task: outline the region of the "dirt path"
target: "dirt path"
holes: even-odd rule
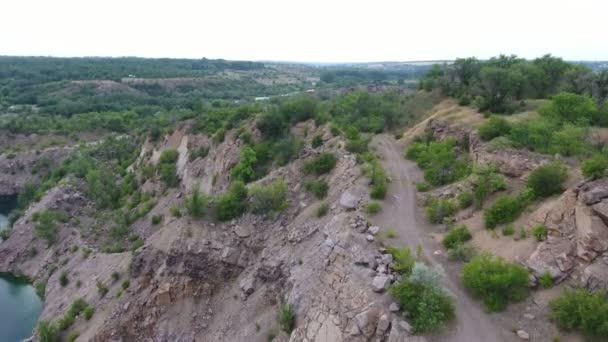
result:
[[[439,335],[429,336],[432,341],[466,342],[518,341],[512,332],[498,325],[489,314],[485,312],[481,304],[473,300],[460,285],[459,274],[459,266],[454,263],[448,263],[445,257],[441,255],[436,255],[432,252],[442,249],[440,245],[431,238],[430,234],[435,228],[427,222],[416,202],[416,191],[414,182],[422,178],[421,172],[414,163],[403,158],[404,147],[397,144],[393,138],[385,135],[379,135],[374,140],[372,144],[382,158],[383,165],[392,179],[389,192],[384,203],[383,212],[373,220],[385,227],[391,227],[397,230],[398,236],[390,242],[398,246],[408,245],[414,252],[419,244],[422,248],[422,259],[431,264],[442,264],[446,270],[445,286],[456,296],[456,320]]]

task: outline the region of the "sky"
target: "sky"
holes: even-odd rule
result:
[[[164,0],[1,0],[0,55],[73,56],[121,56],[199,58],[223,58],[233,60],[263,60],[317,62],[352,62],[442,60],[473,56],[485,59],[500,54],[515,54],[529,59],[548,53],[570,60],[608,60],[608,25],[608,1],[602,0],[424,0],[418,1],[400,0],[347,1],[339,0]]]

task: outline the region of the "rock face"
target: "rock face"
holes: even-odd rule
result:
[[[554,202],[549,206],[543,206],[531,215],[531,225],[543,224],[549,229],[549,236],[547,241],[541,242],[530,256],[526,263],[537,278],[545,272],[550,272],[555,282],[561,282],[573,273],[581,273],[580,284],[590,289],[608,288],[608,268],[605,262],[608,251],[608,226],[606,222],[608,211],[608,180],[597,180],[583,183],[573,189],[565,192]]]

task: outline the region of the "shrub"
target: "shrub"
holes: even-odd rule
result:
[[[467,191],[466,192],[462,192],[458,194],[457,199],[460,208],[463,209],[470,207],[473,203],[474,199],[474,195],[473,192]]]
[[[494,257],[488,254],[481,254],[468,263],[463,267],[462,276],[464,286],[471,291],[474,296],[482,299],[489,311],[498,311],[502,310],[507,306],[509,302],[519,301],[523,299],[527,296],[529,287],[529,277],[526,269],[516,264],[509,263],[498,257]]]
[[[44,299],[45,295],[46,287],[46,281],[40,281],[35,284],[35,291],[39,298]]]
[[[187,211],[189,215],[196,218],[201,217],[205,215],[208,203],[208,199],[205,195],[200,192],[199,184],[195,184],[194,188],[191,194],[185,201],[185,206]]]
[[[528,204],[531,196],[529,191],[525,190],[514,197],[505,195],[500,197],[492,206],[484,210],[484,219],[486,228],[493,229],[499,224],[509,223],[515,220],[521,213]]]
[[[130,285],[130,281],[127,279],[123,281],[121,285],[122,289],[126,290]]]
[[[569,290],[559,297],[553,300],[549,303],[551,319],[555,321],[559,327],[567,331],[581,331],[589,339],[604,339],[608,334],[608,295],[604,291],[596,292],[589,292],[585,289]]]
[[[430,190],[430,187],[428,183],[421,182],[417,182],[416,185],[416,187],[417,191],[422,192],[426,192]]]
[[[119,280],[120,278],[120,273],[119,273],[115,271],[113,273],[112,271],[111,277],[113,282],[115,282]]]
[[[585,177],[594,179],[603,177],[608,176],[608,157],[601,154],[597,154],[592,157],[582,162],[582,167],[581,165],[582,172]]]
[[[78,337],[80,336],[78,332],[74,331],[72,331],[68,336],[68,342],[75,342]]]
[[[162,215],[158,214],[157,215],[153,215],[151,219],[151,223],[154,225],[156,225],[160,223],[162,219]]]
[[[305,183],[305,188],[312,193],[316,198],[321,199],[325,198],[327,195],[329,187],[327,183],[323,180],[317,180],[313,181],[310,181]]]
[[[553,286],[553,278],[550,272],[549,271],[545,271],[539,278],[539,284],[544,288],[549,288]]]
[[[478,128],[478,134],[482,140],[487,141],[491,140],[494,138],[506,135],[510,132],[511,128],[509,122],[502,118],[498,116],[492,116]]]
[[[312,137],[311,144],[313,148],[316,148],[322,145],[323,143],[322,136],[319,134],[318,134]]]
[[[413,267],[416,259],[412,256],[411,249],[407,247],[399,248],[392,246],[387,246],[387,252],[391,254],[393,258],[393,264],[392,268],[396,271],[403,274],[409,274]]]
[[[202,146],[198,148],[191,151],[189,155],[189,161],[191,162],[197,159],[198,158],[204,158],[208,155],[209,149],[207,146]]]
[[[379,213],[382,209],[382,207],[380,203],[376,201],[369,201],[366,206],[366,212],[370,214],[374,214]]]
[[[178,218],[182,216],[181,210],[180,209],[177,205],[173,205],[172,207],[171,205],[170,211],[172,216]]]
[[[458,158],[455,151],[457,143],[454,139],[447,139],[441,142],[419,143],[412,144],[406,153],[406,157],[415,161],[424,171],[425,180],[430,184],[435,186],[448,184],[461,179],[469,175],[471,171],[471,166],[468,158]]]
[[[330,153],[323,153],[314,159],[304,164],[303,171],[306,174],[312,174],[321,175],[329,172],[335,167],[337,160],[334,154]]]
[[[86,320],[90,320],[94,314],[94,309],[92,307],[88,306],[83,310],[84,317]]]
[[[477,253],[474,247],[469,243],[458,243],[448,250],[448,256],[449,260],[461,261],[466,262],[470,261]]]
[[[547,237],[548,233],[547,227],[544,225],[538,225],[532,228],[532,233],[538,241],[542,241],[543,240]]]
[[[55,211],[46,210],[44,211],[35,213],[32,218],[36,223],[34,229],[36,236],[45,240],[50,245],[54,243],[56,239],[57,229],[56,221],[63,221],[65,217],[63,216],[66,214]]]
[[[468,229],[465,225],[461,225],[453,228],[444,236],[442,243],[445,248],[448,249],[454,248],[455,246],[463,243],[472,239],[472,235]]]
[[[504,236],[510,236],[514,234],[515,232],[513,225],[506,225],[502,230],[503,237]]]
[[[562,184],[566,181],[568,176],[567,169],[561,162],[553,162],[553,163],[541,166],[535,169],[530,175],[527,181],[527,186],[532,189],[535,196],[540,197],[546,197],[563,192]]]
[[[108,292],[109,291],[106,285],[102,282],[98,280],[96,283],[97,288],[99,293],[101,297],[104,297]]]
[[[49,320],[43,320],[38,322],[37,329],[37,334],[40,342],[59,342],[60,332],[59,326],[55,323]]]
[[[266,186],[258,185],[253,185],[249,191],[249,195],[251,200],[250,206],[253,213],[258,214],[266,214],[270,212],[279,212],[283,210],[287,207],[287,185],[281,178]]]
[[[238,181],[233,183],[229,191],[219,196],[215,203],[215,210],[216,218],[221,221],[226,221],[237,217],[243,214],[246,210],[246,206],[245,204],[247,196],[247,189],[243,182]]]
[[[176,165],[179,155],[177,151],[173,149],[169,149],[162,152],[159,159],[159,163],[157,167],[160,175],[161,180],[169,187],[175,187],[178,183],[178,179],[176,173],[177,172]]]
[[[474,169],[474,175],[473,179],[474,189],[473,193],[475,206],[477,209],[482,208],[485,200],[489,195],[495,192],[506,189],[506,183],[504,177],[496,172],[496,168],[492,165],[488,166],[477,165]]]
[[[279,314],[278,321],[279,319],[279,324],[282,330],[289,334],[292,332],[295,327],[295,313],[291,305],[287,304],[281,304],[279,308]]]
[[[256,153],[251,147],[247,146],[242,150],[240,154],[240,158],[239,162],[235,165],[231,172],[232,179],[241,181],[247,183],[254,180],[256,176],[255,172],[254,167],[257,161]]]
[[[413,266],[412,275],[392,285],[390,289],[390,293],[400,305],[405,310],[410,314],[413,331],[415,333],[437,330],[443,323],[453,318],[455,306],[453,297],[449,292],[440,286],[440,281],[443,276],[443,272],[441,268],[428,268],[425,264],[417,263]]]
[[[316,210],[316,215],[317,217],[321,217],[325,216],[328,212],[329,210],[329,206],[327,202],[322,202]]]
[[[453,215],[456,213],[458,208],[454,201],[446,199],[434,198],[430,198],[428,202],[425,210],[427,217],[431,223],[443,223],[444,219]]]
[[[387,189],[387,178],[386,173],[379,163],[374,159],[368,172],[369,176],[371,179],[372,188],[371,189],[370,196],[374,199],[384,199],[386,195]]]
[[[63,271],[60,275],[59,280],[60,285],[63,287],[65,287],[69,282],[69,281],[68,277],[67,272]]]

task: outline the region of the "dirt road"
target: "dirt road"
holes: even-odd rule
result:
[[[414,163],[403,158],[404,146],[399,146],[392,137],[385,135],[378,135],[371,144],[382,158],[383,165],[392,179],[389,192],[383,206],[383,210],[374,221],[385,227],[391,227],[397,230],[398,236],[390,242],[399,246],[408,245],[414,252],[419,244],[422,248],[422,258],[429,264],[442,264],[446,270],[445,286],[456,296],[456,320],[439,334],[428,337],[435,341],[474,342],[516,341],[517,339],[512,332],[498,325],[484,309],[481,303],[473,300],[461,286],[459,276],[459,266],[453,263],[448,263],[443,255],[434,255],[434,251],[441,250],[439,243],[433,240],[430,235],[436,228],[427,222],[416,202],[416,191],[414,182],[422,179],[421,172]]]

